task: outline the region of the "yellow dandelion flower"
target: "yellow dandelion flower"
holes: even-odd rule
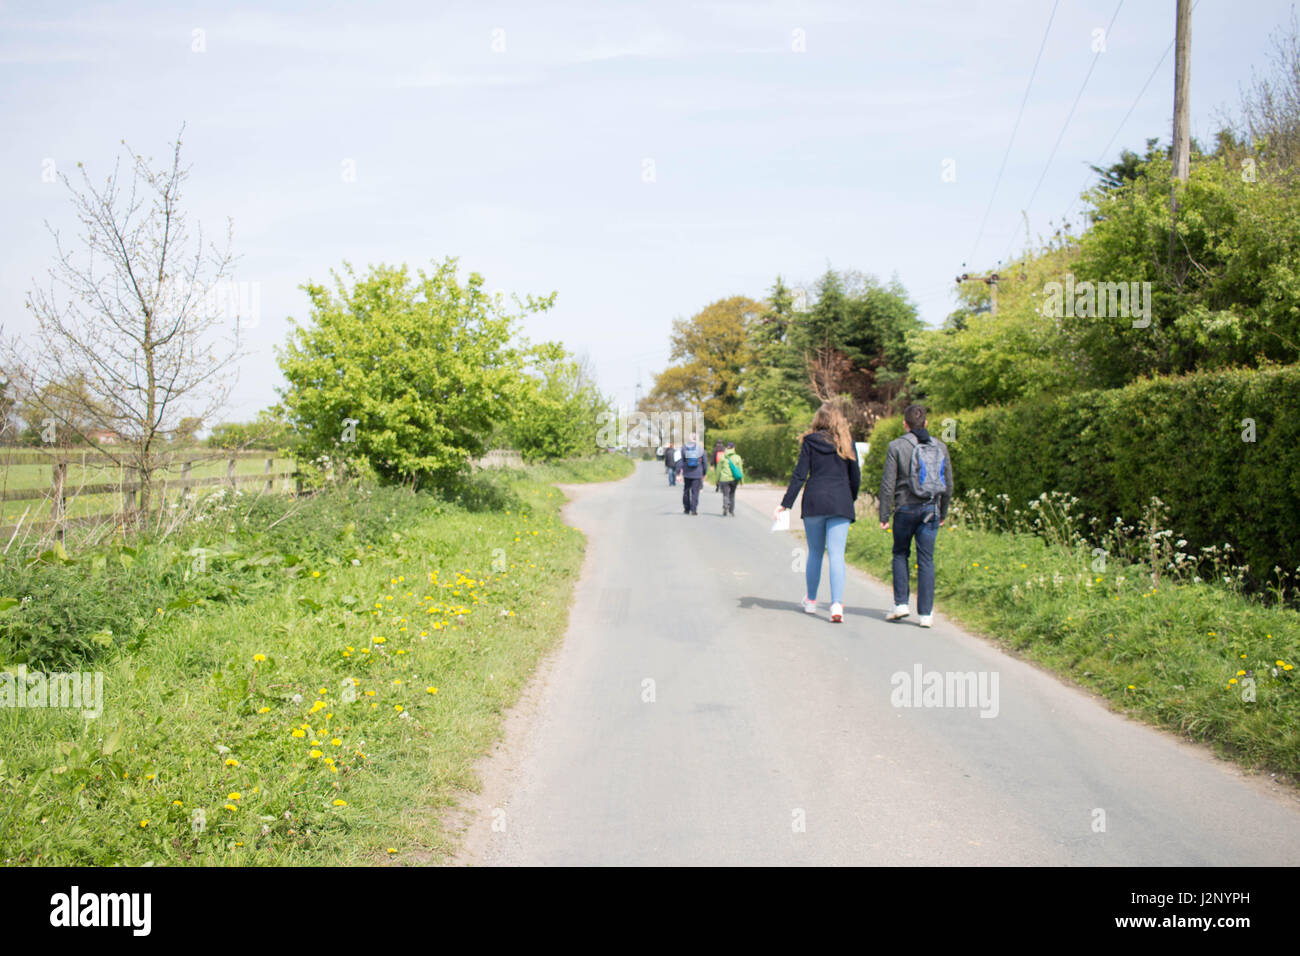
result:
[[[228,767],[234,768],[240,766],[239,761],[233,758],[229,758],[223,763]]]
[[[426,692],[430,694],[436,694],[438,691],[438,687],[431,686],[426,688]]]
[[[253,656],[253,660],[256,662],[264,662],[267,658],[265,654],[258,653]]]
[[[259,708],[258,713],[263,714],[270,712],[271,707],[267,706],[262,706],[264,707]]]
[[[183,805],[183,801],[179,800],[175,800],[171,803],[175,806],[180,807],[184,806]]]
[[[308,755],[313,759],[318,759],[323,756],[322,752],[317,749],[313,749]]]
[[[1234,685],[1238,683],[1237,679],[1235,677],[1229,679],[1229,685]]]
[[[300,728],[296,728],[292,730],[291,735],[296,738],[302,738],[306,736],[305,732]]]
[[[237,812],[238,807],[232,804],[228,803],[228,804],[224,805],[224,809],[233,812]]]
[[[145,820],[141,820],[139,824],[141,828],[146,828],[149,824],[150,820],[146,819]]]
[[[314,578],[318,578],[321,576],[321,572],[317,570],[313,570],[315,571],[312,571],[312,577]]]
[[[404,710],[403,706],[399,704],[394,704],[394,710],[399,713]]]
[[[1245,676],[1247,671],[1243,670],[1239,670],[1236,672],[1236,676],[1240,677],[1241,676]]]
[[[331,745],[336,747],[341,746],[342,742],[340,738],[335,737],[330,740]]]
[[[372,639],[373,643],[377,644],[381,644],[386,643],[386,639],[382,636],[377,636]]]
[[[347,802],[341,799],[337,799],[333,801],[333,806],[340,807],[345,807],[348,805]]]

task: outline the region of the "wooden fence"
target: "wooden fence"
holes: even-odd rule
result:
[[[68,484],[68,466],[75,462],[84,469],[97,465],[118,465],[110,457],[101,454],[70,451],[62,455],[55,453],[25,453],[22,462],[5,462],[5,467],[21,464],[50,464],[52,482],[45,488],[0,489],[0,503],[14,501],[50,501],[49,518],[0,526],[0,535],[7,539],[24,529],[41,532],[56,530],[61,538],[65,526],[117,521],[137,510],[142,483],[135,468],[123,467],[123,480],[80,485],[73,489]],[[276,482],[281,482],[281,491],[301,491],[301,476],[295,467],[276,469],[276,456],[261,452],[226,453],[181,459],[160,460],[149,484],[158,501],[163,501],[169,492],[194,488],[222,486],[236,489],[242,486],[257,486],[260,491],[274,494]],[[121,509],[111,509],[75,518],[68,518],[68,501],[91,495],[121,495]],[[194,464],[225,462],[225,475],[192,477]],[[240,460],[263,460],[265,465],[260,473],[236,474]],[[179,465],[179,476],[173,475]]]

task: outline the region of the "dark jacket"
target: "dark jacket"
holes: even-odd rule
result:
[[[675,466],[677,454],[677,449],[672,447],[664,449],[663,459],[666,469],[671,469]]]
[[[692,479],[696,478],[703,479],[707,473],[709,466],[708,462],[709,454],[699,443],[688,443],[679,450],[675,467],[681,474],[683,478]],[[686,467],[686,459],[689,450],[689,456],[698,458],[698,464],[693,468]]]
[[[889,443],[882,478],[879,501],[880,521],[885,524],[896,507],[925,503],[923,499],[912,493],[910,482],[912,452],[916,445],[914,438],[906,432],[903,436]],[[951,460],[946,444],[930,435],[930,441],[937,443],[942,450],[945,458],[945,473],[947,492],[938,496],[939,519],[945,521],[954,490],[954,478]]]
[[[801,517],[838,516],[855,520],[854,503],[858,495],[860,484],[860,472],[856,456],[851,459],[840,458],[829,436],[821,432],[814,432],[806,437],[801,444],[800,453],[792,478],[782,502],[782,507],[791,508],[803,485]]]

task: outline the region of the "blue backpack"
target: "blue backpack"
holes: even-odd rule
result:
[[[682,448],[682,460],[685,468],[693,469],[699,466],[702,456],[703,446],[688,444]]]
[[[910,489],[914,495],[931,503],[937,501],[938,497],[947,492],[947,479],[946,472],[947,460],[943,450],[934,439],[922,444],[910,431],[906,435],[913,443],[910,467],[909,482]]]

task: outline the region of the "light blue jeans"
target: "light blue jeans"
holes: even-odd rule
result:
[[[845,549],[848,531],[851,523],[849,518],[838,516],[811,516],[802,518],[809,550],[805,571],[806,575],[806,592],[809,599],[816,600],[820,581],[823,553],[829,554],[829,569],[831,604],[842,602],[846,574],[845,563]]]

